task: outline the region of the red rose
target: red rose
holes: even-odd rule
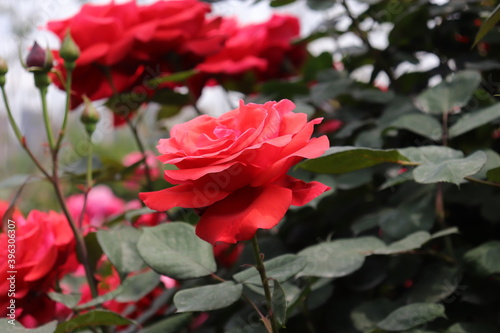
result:
[[[41,310],[33,304],[48,303],[54,303],[45,296],[40,295],[53,289],[59,279],[66,274],[75,270],[78,264],[75,252],[75,240],[66,218],[62,215],[52,211],[48,213],[32,210],[26,219],[14,219],[15,223],[0,234],[0,247],[8,250],[8,245],[14,243],[15,262],[9,262],[8,251],[0,251],[0,315],[5,318],[6,307],[12,298],[8,296],[10,271],[15,271],[15,295],[11,297],[15,300],[20,317],[18,318],[22,323],[24,318],[33,318],[27,321],[28,325],[35,325],[34,321],[39,325],[54,318],[49,315],[40,317],[41,313],[31,313]],[[14,238],[8,230],[15,230]],[[13,243],[9,239],[16,239]],[[56,309],[55,305],[51,308]]]
[[[195,231],[199,237],[213,244],[219,241],[231,243],[252,238],[258,228],[269,229],[277,225],[291,205],[302,206],[325,191],[330,187],[317,182],[306,183],[286,175],[290,167],[304,158],[316,158],[329,148],[329,142],[326,136],[311,139],[314,125],[320,123],[320,118],[307,123],[307,114],[291,112],[295,106],[290,100],[283,100],[279,102],[269,102],[263,105],[240,103],[240,107],[216,118],[205,115],[172,127],[171,139],[161,139],[157,148],[162,155],[158,158],[163,162],[176,165],[179,170],[165,170],[164,175],[165,179],[176,186],[155,192],[140,193],[139,196],[149,208],[162,211],[178,206],[188,208],[205,208]]]
[[[135,1],[119,4],[114,2],[104,5],[87,4],[73,17],[64,20],[48,22],[48,28],[62,40],[68,30],[81,52],[74,71],[72,88],[74,95],[71,107],[79,106],[83,93],[93,100],[109,97],[117,93],[131,90],[133,87],[142,85],[146,88],[151,89],[145,82],[163,73],[157,71],[159,62],[162,62],[162,72],[183,70],[183,68],[174,68],[173,61],[165,67],[167,57],[175,53],[181,58],[200,57],[216,52],[224,39],[223,35],[216,33],[217,23],[204,17],[210,10],[209,5],[196,0],[174,0],[172,1],[161,1],[145,6],[138,6]],[[54,52],[58,64],[57,69],[65,75],[62,59]],[[62,89],[62,83],[54,76],[55,83]],[[193,68],[199,62],[195,62],[188,68]]]
[[[210,74],[222,74],[230,76],[239,75],[249,71],[254,72],[260,80],[276,79],[289,76],[295,72],[296,68],[302,64],[306,54],[305,45],[292,45],[292,41],[299,37],[300,27],[298,19],[290,16],[273,15],[270,20],[264,23],[254,24],[238,28],[235,20],[225,20],[220,28],[228,33],[229,37],[221,51],[207,59],[197,67],[200,71]]]

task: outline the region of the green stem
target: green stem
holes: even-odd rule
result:
[[[445,217],[446,219],[444,206],[443,183],[439,183],[436,185],[435,208],[437,221],[441,231],[447,228]],[[442,118],[442,146],[448,146],[448,120],[449,112],[444,112]],[[455,260],[453,245],[451,239],[449,235],[443,237],[447,254]]]
[[[48,113],[47,103],[46,99],[47,89],[46,87],[41,87],[39,88],[42,104],[43,117],[47,135],[48,143],[51,151],[54,151],[55,147],[54,140],[51,127],[50,121]]]
[[[70,110],[71,96],[72,74],[72,69],[67,69],[67,77],[65,85],[66,93],[66,101],[65,108],[62,125],[59,133],[55,148],[56,151],[58,151],[60,147],[66,131],[68,115]]]
[[[272,333],[278,333],[279,331],[278,325],[272,310],[272,298],[264,264],[262,254],[261,254],[257,239],[257,234],[252,239],[253,250],[256,262],[256,268],[261,278],[261,282],[264,289],[266,301],[272,328]]]
[[[93,145],[92,144],[91,135],[88,135],[89,145],[89,151],[87,157],[87,161],[86,182],[86,186],[84,194],[84,199],[81,212],[78,221],[78,228],[81,230],[86,209],[86,207],[88,199],[89,192],[90,192],[93,185],[92,174],[92,149]]]
[[[19,142],[22,142],[22,139],[23,135],[22,135],[20,130],[16,123],[14,118],[13,118],[9,103],[8,102],[7,94],[6,94],[4,86],[1,87],[1,88],[4,101],[4,105],[5,105],[9,120],[10,124],[12,127]]]
[[[127,123],[132,133],[138,147],[143,157],[143,164],[145,169],[146,183],[146,188],[149,192],[153,190],[153,183],[151,177],[151,171],[147,162],[147,157],[145,149],[141,139],[138,133],[136,126],[132,124],[131,120],[127,120]]]
[[[26,151],[30,158],[34,163],[37,168],[42,172],[46,179],[50,181],[51,177],[48,172],[42,165],[27,146],[26,139],[22,134],[13,117],[5,90],[3,86],[1,88],[5,106],[7,111],[10,124],[12,127],[19,142],[24,150]]]
[[[52,184],[56,193],[56,196],[63,212],[67,219],[76,241],[76,249],[78,258],[80,262],[84,267],[86,278],[89,285],[92,297],[94,298],[98,296],[97,287],[96,282],[94,278],[93,271],[90,265],[88,253],[83,236],[82,235],[77,227],[73,218],[70,213],[65,201],[64,196],[60,184],[57,172],[57,168],[58,164],[56,159],[54,162],[54,171],[52,179]]]
[[[464,179],[468,180],[468,181],[477,183],[491,186],[500,187],[500,183],[493,182],[479,179],[472,177],[465,177]]]

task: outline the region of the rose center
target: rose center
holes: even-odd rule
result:
[[[238,132],[232,129],[229,129],[225,126],[220,125],[215,128],[213,132],[217,138],[221,139],[222,138],[235,138],[240,134]]]

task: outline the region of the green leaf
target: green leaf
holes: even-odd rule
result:
[[[272,0],[270,4],[271,7],[278,7],[290,4],[295,2],[295,0]]]
[[[405,114],[401,116],[392,122],[387,125],[386,129],[389,128],[404,129],[420,135],[434,141],[440,140],[442,136],[442,127],[439,121],[430,115],[419,113],[413,113],[409,114]]]
[[[272,278],[280,282],[283,282],[300,272],[306,265],[306,259],[303,257],[291,254],[285,254],[265,262],[266,273],[269,278]],[[234,275],[233,277],[237,282],[254,284],[260,286],[261,282],[260,275],[255,267],[251,267]]]
[[[369,333],[373,332],[376,328],[376,324],[383,319],[389,315],[392,311],[396,309],[396,305],[392,301],[385,299],[377,299],[377,300],[366,302],[357,307],[351,312],[350,316],[353,323],[356,329],[363,332]]]
[[[423,111],[431,114],[440,115],[462,107],[469,101],[481,80],[481,75],[475,71],[462,71],[451,75],[437,85],[426,90],[416,98],[416,105]]]
[[[198,73],[197,70],[191,69],[193,70],[190,70],[179,72],[174,73],[170,75],[159,77],[157,77],[147,82],[148,86],[157,86],[163,83],[172,82],[181,82],[186,80],[194,75]]]
[[[486,20],[484,21],[479,30],[476,36],[472,47],[476,46],[478,42],[482,40],[487,33],[494,27],[495,27],[498,22],[500,19],[500,3],[490,14]]]
[[[311,276],[328,278],[345,276],[359,269],[363,264],[365,259],[365,255],[371,254],[378,249],[382,249],[386,246],[380,239],[369,236],[350,239],[344,239],[321,243],[307,248],[298,253],[307,259],[307,265],[297,276]]]
[[[500,182],[500,167],[498,167],[488,170],[486,175],[487,175],[488,180],[492,181],[493,182]]]
[[[487,161],[480,171],[474,175],[475,178],[484,179],[488,178],[488,172],[493,169],[498,168],[500,169],[500,155],[494,151],[490,149],[487,149],[483,150],[487,157]],[[495,176],[493,175],[497,172],[493,171],[489,174]],[[498,179],[496,180],[500,181],[500,173]],[[489,179],[489,180],[494,181],[493,179]]]
[[[434,223],[434,208],[431,198],[426,196],[418,200],[411,200],[410,202],[406,202],[395,208],[388,208],[384,209],[378,213],[379,224],[384,234],[394,239],[400,239],[412,233],[419,231],[426,231],[431,229]]]
[[[431,237],[429,233],[425,231],[419,231],[407,236],[403,239],[390,244],[387,248],[374,251],[377,254],[390,254],[404,252],[417,248],[419,248],[425,243],[431,239]]]
[[[46,324],[42,326],[32,329],[28,329],[26,328],[16,320],[11,320],[7,318],[2,318],[0,321],[0,332],[11,333],[53,333],[56,329],[57,325],[57,321],[53,321]]]
[[[321,173],[346,173],[384,163],[395,163],[406,164],[409,160],[396,150],[383,150],[347,146],[343,147],[332,147],[321,157],[305,161],[298,165],[304,169],[314,172]]]
[[[339,78],[334,80],[323,82],[318,83],[311,88],[311,92],[310,94],[312,102],[320,107],[324,102],[334,99],[339,95],[347,93],[352,83],[351,79],[347,78]]]
[[[454,293],[458,286],[461,278],[458,268],[445,265],[442,263],[432,263],[431,265],[425,266],[415,284],[410,290],[408,298],[408,302],[413,303],[419,302],[434,303],[444,300],[446,301],[449,296]],[[452,301],[451,297],[448,301]]]
[[[493,105],[484,109],[475,112],[467,113],[463,114],[458,121],[453,124],[449,129],[449,138],[454,138],[474,129],[487,124],[496,119],[500,116],[500,102]]]
[[[212,246],[195,235],[194,227],[186,223],[176,222],[168,223],[149,228],[144,228],[141,236],[137,245],[140,254],[146,263],[153,269],[161,274],[166,275],[175,279],[185,279],[206,276],[216,271],[216,263],[214,259]]]
[[[120,226],[107,230],[102,229],[97,231],[97,238],[101,247],[108,258],[118,271],[122,274],[133,272],[139,270],[144,267],[144,263],[137,249],[137,243],[141,235],[141,230],[133,227],[120,225]]]
[[[500,241],[489,241],[465,253],[464,260],[467,265],[472,268],[475,273],[482,276],[488,276],[494,274],[500,273]]]
[[[426,184],[440,182],[449,182],[458,185],[463,181],[463,178],[477,173],[483,166],[487,160],[486,154],[482,151],[478,151],[464,159],[453,159],[434,164],[426,164],[419,166],[413,170],[413,174],[415,182]]]
[[[156,323],[141,330],[142,333],[175,333],[180,332],[182,328],[184,328],[191,323],[193,314],[189,313],[183,313],[179,314],[173,315],[165,319],[157,322]]]
[[[398,149],[399,153],[409,160],[416,163],[424,164],[433,163],[437,163],[448,160],[453,159],[461,158],[464,156],[462,152],[458,150],[443,146],[424,146],[422,147],[411,147],[400,149]]]
[[[274,286],[272,294],[272,302],[271,304],[272,310],[276,319],[281,326],[281,327],[285,327],[286,321],[287,301],[285,292],[280,284],[277,280],[274,280]]]
[[[446,310],[442,304],[422,303],[414,303],[399,308],[392,312],[383,320],[378,323],[376,326],[387,331],[401,331],[410,329],[434,320],[437,318],[446,318],[444,311]]]
[[[114,326],[134,324],[134,322],[121,316],[118,314],[110,311],[104,310],[93,310],[77,316],[69,320],[58,325],[54,333],[67,333],[72,332],[78,329],[86,327],[105,326]]]
[[[73,309],[79,302],[81,298],[81,294],[65,294],[54,292],[48,292],[47,294],[49,298],[56,302],[62,303],[63,304],[67,307],[71,309]]]
[[[119,302],[134,302],[138,301],[148,294],[157,287],[160,282],[160,276],[156,272],[152,271],[147,272],[127,277],[124,281],[122,285],[123,287],[120,293],[117,294],[115,300]]]
[[[181,290],[174,295],[174,302],[178,312],[199,311],[208,311],[220,309],[228,306],[236,302],[241,297],[243,286],[242,284],[235,284],[232,280],[218,284],[205,286]]]
[[[307,0],[307,6],[312,9],[314,10],[318,10],[319,11],[327,9],[331,7],[335,4],[335,1],[331,0]]]
[[[446,333],[495,333],[498,331],[492,326],[487,324],[477,323],[473,323],[459,322],[449,327],[445,332]]]

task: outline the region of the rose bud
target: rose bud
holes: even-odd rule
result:
[[[52,67],[53,60],[52,53],[45,50],[40,47],[36,41],[32,48],[27,57],[26,62],[27,69],[31,72],[35,71],[39,71],[48,72]]]
[[[83,95],[85,107],[82,114],[80,118],[81,122],[83,123],[88,134],[90,137],[95,130],[97,122],[100,120],[100,116],[98,112],[88,97],[84,96]]]
[[[78,46],[74,41],[71,36],[70,31],[68,30],[62,42],[59,54],[63,60],[64,59],[66,68],[70,67],[70,70],[74,68],[75,64],[74,64],[80,55],[80,50]]]

